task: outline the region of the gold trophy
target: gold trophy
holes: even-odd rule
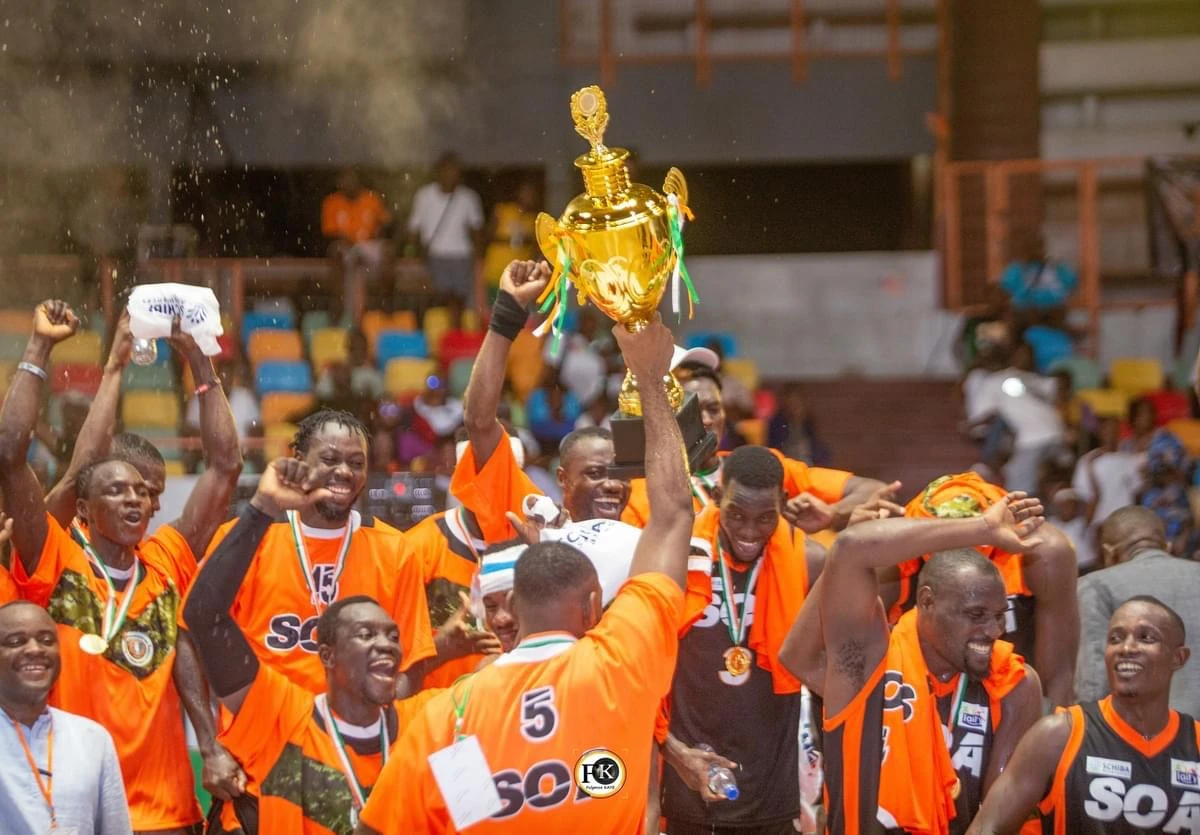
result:
[[[569,283],[577,287],[579,304],[589,302],[634,333],[650,323],[670,286],[674,313],[680,314],[681,298],[686,292],[689,319],[697,296],[683,261],[682,229],[685,219],[691,219],[686,181],[678,168],[669,169],[661,195],[646,185],[630,182],[625,149],[605,147],[603,140],[609,117],[604,93],[594,85],[575,92],[569,104],[576,131],[592,145],[590,151],[574,160],[584,179],[585,192],[572,199],[558,220],[541,212],[535,225],[539,246],[555,270],[541,300],[541,311],[550,313],[538,332],[551,329],[558,340],[568,303]],[[617,460],[610,470],[616,477],[629,478],[644,474],[644,428],[637,380],[627,371],[618,400],[619,411],[611,424]],[[661,381],[677,416],[693,469],[712,455],[718,439],[704,428],[695,396],[686,397],[679,383],[670,373]]]

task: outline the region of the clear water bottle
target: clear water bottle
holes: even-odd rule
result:
[[[131,357],[133,363],[140,366],[147,366],[152,365],[156,362],[158,357],[157,340],[152,338],[133,338]]]
[[[717,763],[710,763],[707,778],[708,788],[712,793],[723,797],[727,800],[737,800],[740,794],[735,777],[730,769]],[[715,753],[714,749],[708,744],[698,744],[695,748],[710,753]]]

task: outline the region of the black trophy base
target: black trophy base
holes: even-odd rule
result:
[[[615,461],[608,471],[611,477],[622,480],[645,477],[645,430],[643,418],[618,413],[611,419],[611,429],[615,453]],[[683,439],[691,472],[695,472],[713,456],[718,446],[718,440],[715,435],[704,427],[697,395],[688,393],[676,417]]]

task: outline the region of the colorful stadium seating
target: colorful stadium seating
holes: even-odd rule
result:
[[[379,334],[375,352],[379,369],[385,369],[390,361],[397,358],[408,358],[423,359],[429,357],[429,352],[426,335],[418,331],[401,331],[389,330]]]
[[[260,396],[272,392],[310,392],[313,388],[313,380],[310,366],[304,361],[288,362],[271,361],[260,364],[255,371],[255,387]]]
[[[1148,358],[1119,358],[1111,363],[1109,371],[1109,384],[1111,388],[1121,391],[1131,397],[1135,397],[1143,393],[1160,389],[1164,386],[1165,373],[1159,360]]]
[[[424,390],[427,378],[437,372],[437,365],[435,360],[409,357],[398,357],[389,361],[385,370],[385,391],[393,397],[404,397],[417,394]]]

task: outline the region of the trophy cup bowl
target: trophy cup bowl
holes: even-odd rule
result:
[[[591,143],[591,150],[574,161],[584,177],[585,192],[572,199],[558,220],[545,213],[539,214],[535,227],[538,244],[554,269],[555,279],[575,284],[580,305],[589,301],[607,316],[635,333],[652,321],[672,279],[680,270],[682,217],[688,214],[686,181],[679,170],[671,167],[661,192],[629,180],[626,149],[605,147],[602,139],[609,118],[604,95],[598,87],[586,87],[572,95],[571,110],[577,132]],[[610,470],[618,477],[629,478],[644,474],[644,431],[638,381],[627,371],[618,400],[619,411],[612,421],[616,463]],[[678,417],[693,470],[714,452],[717,440],[702,425],[695,397],[687,398],[675,376],[668,374],[661,382]],[[556,303],[567,304],[564,284]]]

